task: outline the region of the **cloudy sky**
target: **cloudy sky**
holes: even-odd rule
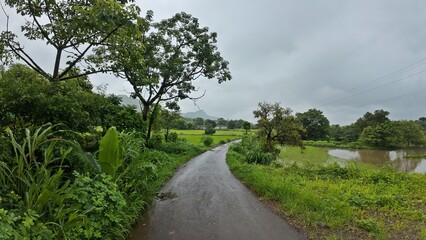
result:
[[[303,112],[311,108],[321,109],[332,124],[350,124],[366,112],[381,109],[389,110],[391,119],[416,119],[426,115],[426,13],[426,1],[422,0],[360,0],[354,1],[328,0],[314,1],[266,0],[262,1],[230,0],[146,0],[139,3],[143,11],[153,10],[155,21],[170,17],[175,13],[184,11],[198,18],[201,24],[218,33],[218,47],[223,57],[230,62],[230,69],[234,79],[219,85],[215,80],[200,79],[197,84],[201,93],[206,90],[205,97],[197,101],[197,107],[190,101],[181,102],[182,112],[195,111],[199,108],[214,116],[232,119],[246,119],[254,122],[252,114],[260,101],[279,102],[282,106],[291,108],[296,112]],[[108,83],[108,92],[122,94],[131,89],[125,82],[103,76],[92,77],[94,84]]]

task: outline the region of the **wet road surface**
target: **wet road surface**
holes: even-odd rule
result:
[[[223,240],[249,240],[304,239],[296,231],[291,229],[283,220],[266,207],[243,185],[232,175],[225,161],[226,153],[230,144],[226,144],[205,153],[191,160],[181,167],[174,176],[162,189],[154,206],[144,220],[134,230],[129,239],[134,240],[208,240],[212,239]]]

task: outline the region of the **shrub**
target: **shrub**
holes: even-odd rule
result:
[[[170,134],[169,132],[168,139],[167,137],[168,142],[177,142],[178,140],[178,134],[175,132],[171,132]]]
[[[33,210],[29,209],[25,211],[19,210],[7,210],[0,207],[0,239],[57,239],[54,232],[50,229],[47,225],[40,221],[40,215]]]
[[[214,141],[212,137],[203,137],[202,140],[203,144],[208,147],[209,146],[214,142],[212,141]]]
[[[205,135],[213,135],[216,131],[211,125],[207,125],[205,131]]]
[[[114,239],[123,238],[123,234],[125,229],[122,223],[127,219],[126,212],[126,201],[122,194],[118,191],[117,184],[113,182],[111,177],[102,173],[93,178],[90,177],[89,174],[82,174],[74,172],[75,180],[73,184],[68,187],[61,207],[56,209],[55,219],[63,231],[67,239]]]
[[[162,151],[166,153],[175,154],[183,154],[193,150],[193,146],[183,141],[178,141],[176,142],[166,142],[156,146],[155,149]]]
[[[269,153],[265,153],[259,150],[260,149],[256,149],[254,150],[253,150],[246,152],[245,157],[246,161],[249,163],[259,164],[268,165],[275,159],[275,156],[273,154]]]

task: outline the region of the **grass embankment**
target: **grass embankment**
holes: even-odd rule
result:
[[[426,174],[410,174],[391,170],[356,164],[350,164],[343,168],[336,164],[325,164],[330,159],[318,149],[310,146],[301,154],[299,148],[287,147],[281,151],[281,160],[271,166],[247,164],[243,155],[231,150],[228,154],[227,161],[233,173],[258,194],[261,198],[275,202],[278,207],[278,211],[306,234],[309,238],[316,239],[426,239]],[[302,164],[290,164],[296,162]]]
[[[203,143],[203,138],[208,137],[212,137],[213,139],[213,144],[211,145],[215,146],[241,138],[246,134],[245,130],[235,129],[237,130],[216,130],[216,133],[212,135],[206,135],[204,134],[204,130],[172,130],[172,132],[176,132],[180,138],[186,139],[188,142],[196,146],[200,147],[204,146]]]

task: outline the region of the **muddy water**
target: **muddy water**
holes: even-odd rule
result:
[[[362,162],[382,166],[391,166],[398,170],[409,172],[426,173],[426,157],[420,158],[407,158],[407,156],[412,155],[426,155],[426,148],[420,148],[416,149],[404,149],[388,151],[386,150],[358,150],[336,149],[326,149],[329,155],[343,159]]]

